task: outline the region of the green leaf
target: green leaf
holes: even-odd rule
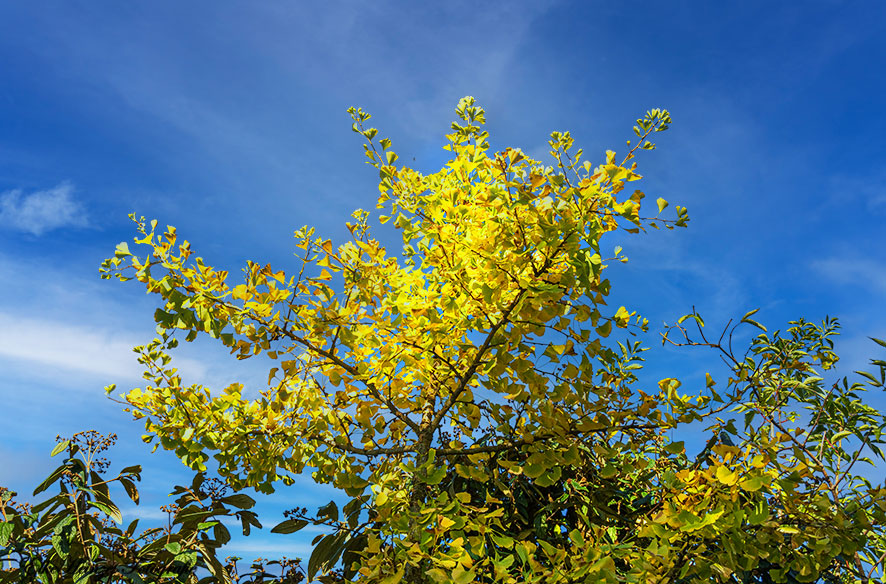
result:
[[[246,494],[238,493],[221,498],[220,502],[242,509],[251,509],[255,504],[255,500]]]
[[[560,466],[555,466],[548,469],[549,470],[534,480],[536,484],[542,487],[548,487],[554,484],[560,480],[562,474],[562,470]]]
[[[403,577],[405,570],[405,566],[401,564],[398,568],[396,572],[378,581],[378,584],[401,584],[403,581]]]
[[[762,500],[755,503],[747,512],[747,516],[748,522],[752,525],[758,525],[764,522],[769,516],[769,508],[765,501]]]
[[[756,327],[765,333],[767,328],[755,320],[750,318],[761,310],[758,308],[756,308],[744,315],[739,322],[745,322],[751,325]]]
[[[326,571],[332,568],[340,555],[344,550],[344,543],[347,536],[346,531],[339,534],[331,534],[322,538],[313,551],[309,559],[308,568],[307,572],[309,581],[313,580],[318,571]]]
[[[678,441],[676,442],[671,442],[664,446],[665,451],[671,454],[677,455],[685,453],[685,445],[684,441]]]
[[[873,386],[877,387],[881,386],[881,382],[872,374],[864,371],[855,371],[855,373],[869,380],[869,381]]]
[[[8,545],[9,541],[14,529],[14,523],[5,521],[0,521],[0,547],[4,547]]]
[[[691,318],[696,321],[697,324],[701,327],[705,326],[704,322],[700,315],[696,313],[690,313],[682,316],[677,320],[677,324],[681,324],[688,319]]]
[[[121,478],[120,482],[128,496],[135,504],[139,504],[139,494],[137,489],[134,483],[130,480],[125,478]]]
[[[534,479],[540,477],[547,469],[547,467],[539,463],[528,463],[523,466],[523,474],[529,478]]]
[[[757,491],[761,489],[764,485],[764,479],[759,476],[755,476],[746,479],[740,482],[739,485],[742,489],[749,491]]]
[[[439,484],[447,474],[447,468],[443,467],[438,467],[432,472],[427,475],[425,481],[426,484],[433,485]]]
[[[366,548],[368,542],[368,538],[365,532],[348,540],[342,553],[342,566],[346,580],[353,580],[359,567],[359,563],[361,558],[361,554]]]
[[[585,540],[580,530],[578,529],[573,529],[569,534],[569,538],[575,546],[581,547],[585,547]]]
[[[330,501],[327,505],[321,506],[318,510],[318,516],[329,518],[333,521],[338,521],[339,517],[339,511],[337,505],[334,501]]]
[[[89,505],[98,509],[113,519],[117,524],[122,524],[122,514],[118,507],[112,502],[108,500],[102,502],[97,500],[89,501]]]
[[[236,512],[239,517],[241,522],[242,532],[244,536],[248,536],[251,531],[251,525],[261,529],[262,525],[258,520],[256,513],[244,510]]]
[[[164,549],[165,549],[172,554],[175,555],[179,554],[181,552],[182,548],[181,544],[177,542],[171,542],[164,545]]]
[[[32,494],[35,496],[40,493],[44,491],[53,483],[63,476],[63,475],[67,469],[67,465],[62,465],[54,470],[49,476],[36,487]]]
[[[751,325],[763,331],[763,332],[767,332],[767,330],[765,326],[754,320],[748,318],[744,318],[741,321],[742,323],[746,323]]]
[[[452,581],[456,584],[468,584],[474,580],[476,575],[472,570],[465,570],[461,564],[456,564],[452,571]]]
[[[495,544],[506,549],[511,549],[514,545],[514,539],[506,535],[491,534],[491,536]]]
[[[44,515],[48,516],[58,507],[63,505],[68,502],[67,495],[63,493],[35,505],[31,509],[32,513],[40,513],[48,509]]]
[[[209,517],[213,516],[216,512],[212,510],[208,510],[191,505],[187,507],[179,509],[176,513],[172,524],[184,524],[186,523],[195,524],[203,521]]]
[[[74,532],[70,530],[66,533],[62,530],[56,529],[50,537],[51,544],[57,555],[62,558],[67,558],[70,548],[70,541],[63,536],[67,535],[71,536]]]
[[[298,531],[308,525],[308,521],[300,519],[287,519],[271,529],[271,533],[290,534]]]
[[[757,312],[761,309],[757,308],[752,310],[747,313],[742,317],[741,322],[743,322],[750,317],[757,313]]]
[[[62,452],[66,450],[70,444],[70,440],[63,440],[56,444],[56,446],[51,450],[50,456],[53,457]]]
[[[136,518],[128,525],[125,531],[125,535],[126,534],[130,537],[134,534],[140,520]]]
[[[206,563],[206,566],[209,571],[216,579],[216,581],[225,584],[232,584],[232,579],[227,569],[221,564],[213,550],[208,549],[203,545],[199,543],[198,548]]]
[[[613,558],[609,555],[605,555],[595,562],[590,569],[591,572],[602,572],[606,573],[606,581],[614,580],[614,576],[616,568]]]
[[[231,537],[230,533],[226,526],[219,522],[217,522],[213,527],[213,537],[220,545],[224,545],[230,541]]]

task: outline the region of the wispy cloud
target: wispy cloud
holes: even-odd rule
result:
[[[503,6],[491,11],[472,11],[467,22],[462,15],[474,4],[460,0],[431,11],[436,26],[428,27],[429,12],[425,9],[386,2],[363,6],[358,10],[346,4],[318,9],[285,5],[241,8],[231,5],[207,19],[202,11],[189,9],[145,14],[142,24],[98,27],[89,15],[71,13],[71,19],[61,28],[53,18],[45,22],[52,49],[36,49],[57,65],[64,63],[64,76],[76,71],[78,83],[111,98],[198,142],[200,153],[225,160],[224,166],[214,165],[214,173],[250,165],[278,178],[289,189],[294,178],[303,183],[311,166],[292,153],[293,135],[310,136],[316,126],[312,120],[291,122],[290,96],[325,95],[318,108],[330,107],[346,132],[348,124],[343,108],[357,102],[380,116],[395,103],[385,131],[401,130],[415,136],[435,139],[448,128],[458,97],[473,93],[489,108],[493,99],[503,97],[516,67],[525,68],[526,52],[520,52],[537,22],[556,2],[514,8]],[[223,67],[205,60],[194,47],[207,47],[212,39],[231,34],[231,25],[264,31],[259,35],[239,35],[236,53],[219,52],[214,59],[230,64]],[[239,104],[254,101],[257,96],[243,88],[260,85],[266,71],[276,71],[277,92],[261,96],[261,107],[242,108]],[[214,83],[228,77],[233,63],[241,83],[225,86],[229,92],[222,100]],[[180,23],[172,27],[155,27],[153,23],[174,21]],[[190,32],[167,44],[181,28]],[[106,46],[118,46],[122,49],[109,53]],[[354,138],[343,132],[348,146]],[[201,75],[190,74],[191,68],[199,68]]]
[[[869,289],[879,293],[886,293],[886,264],[867,258],[839,257],[834,257],[812,261],[812,267],[825,277],[839,284],[856,286]]]
[[[137,343],[135,338],[124,338],[110,331],[56,321],[25,318],[0,312],[0,357],[35,362],[48,367],[50,371],[59,370],[60,374],[71,370],[95,376],[105,380],[132,380],[141,378],[141,369],[131,348]],[[207,369],[199,362],[185,358],[178,358],[175,364],[195,379],[203,379]]]
[[[853,174],[835,173],[830,176],[826,202],[829,206],[836,205],[844,206],[848,201],[860,203],[873,213],[880,214],[886,211],[886,166],[867,173],[862,172]]]
[[[85,226],[87,222],[85,211],[80,203],[73,198],[74,187],[71,183],[63,182],[53,188],[26,193],[18,189],[5,192],[0,196],[0,226],[30,233],[37,236],[49,231],[67,226]]]

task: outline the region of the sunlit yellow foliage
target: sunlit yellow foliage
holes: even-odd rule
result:
[[[640,180],[634,154],[654,148],[648,138],[671,123],[668,112],[655,109],[638,121],[636,142],[622,158],[608,150],[598,166],[583,160],[568,132],[551,134],[551,167],[516,149],[490,151],[483,110],[470,98],[462,99],[447,143],[452,159],[430,176],[399,164],[388,139],[377,140],[367,113],[353,108],[354,130],[366,139],[365,154],[379,173],[379,220],[402,233],[402,250],[393,255],[371,234],[368,211],[355,211],[348,241],[336,244],[304,226],[294,234],[301,265],[294,273],[249,261],[240,282],[205,264],[171,226],[161,234],[155,222],[138,221],[137,252],[122,243],[103,267],[106,276],[137,280],[164,299],[155,316],[161,337],[139,349],[148,384],[124,396],[134,416],[145,419],[147,431],[194,469],[205,470],[211,455],[227,482],[268,492],[310,468],[314,479],[343,490],[354,499],[340,523],[336,507],[323,512],[342,526],[318,545],[318,571],[331,567],[344,547],[354,553],[348,576],[360,582],[624,582],[731,581],[766,564],[775,578],[814,579],[824,569],[855,569],[855,556],[871,535],[868,509],[842,504],[848,492],[825,462],[808,456],[824,438],[785,415],[786,401],[766,403],[763,389],[791,378],[817,389],[810,358],[828,365],[836,359],[826,342],[828,328],[797,329],[797,366],[787,370],[775,356],[729,362],[734,375],[719,394],[710,375],[706,386],[683,395],[679,380],[668,378],[651,387],[639,387],[640,342],[614,340],[646,331],[648,322],[628,307],[608,304],[607,264],[627,259],[602,247],[608,233],[687,225],[685,207],[670,219],[658,217],[669,204],[661,197],[647,214],[643,192],[627,186]],[[275,361],[259,399],[247,399],[240,384],[217,391],[184,382],[169,360],[179,332],[192,341],[201,331],[223,342],[240,360],[263,353]],[[518,493],[536,492],[547,514],[542,525],[516,533],[511,515]],[[713,438],[697,457],[688,457],[683,442],[673,442],[674,430],[693,423]],[[884,491],[852,495],[882,518]],[[752,414],[741,437],[726,414],[736,406]]]

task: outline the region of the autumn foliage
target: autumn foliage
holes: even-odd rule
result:
[[[282,267],[249,262],[241,279],[207,265],[171,227],[160,233],[156,221],[137,220],[136,247],[121,244],[103,267],[104,276],[136,280],[163,301],[155,316],[161,336],[139,350],[148,383],[125,394],[128,409],[145,423],[148,435],[197,471],[212,466],[230,486],[267,492],[303,473],[345,492],[351,501],[341,510],[333,503],[316,515],[294,514],[274,530],[288,534],[312,522],[326,527],[308,567],[309,576],[369,583],[468,582],[716,582],[873,581],[882,575],[886,488],[870,484],[859,469],[868,455],[882,460],[883,415],[862,402],[864,384],[883,388],[886,363],[877,360],[858,382],[823,380],[837,360],[832,341],[837,322],[794,322],[783,332],[770,333],[748,313],[737,325],[762,329],[747,350],[734,351],[727,335],[708,338],[701,315],[690,313],[661,335],[666,343],[704,346],[723,357],[728,370],[687,391],[675,377],[647,385],[638,378],[648,321],[612,299],[606,266],[627,258],[602,246],[608,233],[687,226],[687,211],[660,198],[648,208],[635,156],[654,147],[650,139],[670,125],[669,112],[654,109],[637,121],[636,138],[625,156],[608,150],[599,165],[586,162],[568,132],[551,134],[551,167],[512,148],[494,153],[483,128],[486,113],[470,98],[462,99],[446,146],[452,157],[438,173],[426,175],[400,164],[389,139],[378,139],[365,111],[350,110],[367,157],[379,174],[378,221],[397,228],[403,248],[392,255],[371,233],[369,212],[355,211],[348,241],[335,243],[305,226],[294,233],[300,262]],[[211,389],[182,379],[169,356],[181,338],[192,341],[202,332],[220,341],[240,360],[264,354],[274,361],[265,386],[255,398],[240,384]],[[697,445],[680,438],[690,426],[710,439]]]

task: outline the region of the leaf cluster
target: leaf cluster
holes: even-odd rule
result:
[[[76,434],[69,440],[60,440],[52,452],[53,456],[64,454],[64,461],[33,491],[36,496],[56,488],[58,493],[33,504],[16,503],[14,491],[0,489],[0,583],[74,583],[193,584],[206,582],[252,584],[294,584],[304,579],[298,561],[281,560],[271,561],[257,560],[246,572],[238,573],[236,558],[219,559],[219,549],[231,539],[228,529],[222,522],[225,517],[238,517],[247,536],[252,526],[262,527],[251,509],[255,500],[242,493],[227,494],[228,487],[199,473],[188,487],[178,486],[174,489],[175,502],[165,507],[169,517],[166,525],[139,530],[139,518],[123,527],[123,514],[111,497],[111,489],[120,486],[132,503],[139,504],[137,484],[141,479],[141,467],[128,466],[112,477],[102,476],[110,462],[96,455],[109,448],[114,439],[89,431]],[[267,572],[276,566],[281,566],[277,575]]]

